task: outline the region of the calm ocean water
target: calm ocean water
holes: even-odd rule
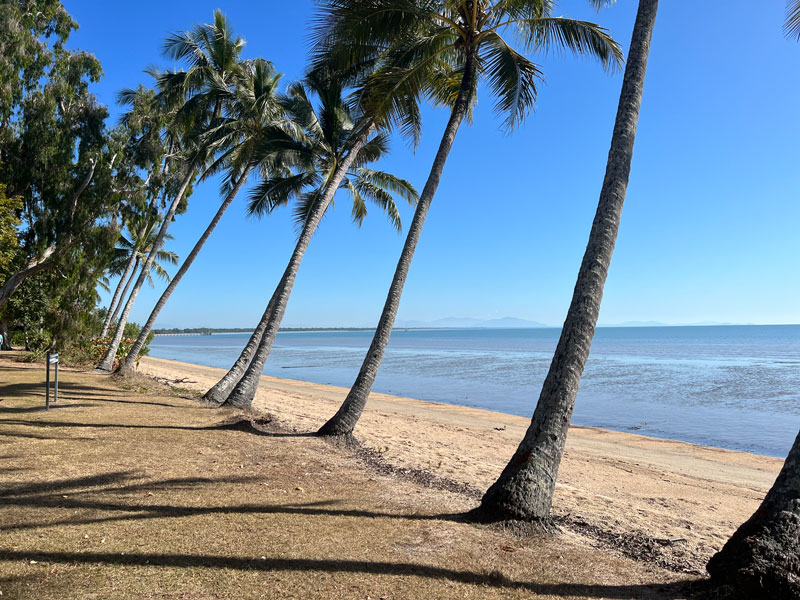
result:
[[[784,457],[800,428],[800,326],[639,327],[598,329],[580,388],[572,423]],[[399,330],[394,332],[373,391],[439,402],[482,408],[530,417],[561,330],[549,329],[489,329]],[[354,380],[372,336],[370,331],[279,333],[264,371],[267,375],[349,387]],[[208,336],[157,336],[151,345],[151,356],[228,369],[248,339],[248,334],[223,334]]]

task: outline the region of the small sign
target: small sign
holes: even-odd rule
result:
[[[58,364],[59,360],[59,356],[57,352],[53,354],[48,354],[48,359],[50,364]]]

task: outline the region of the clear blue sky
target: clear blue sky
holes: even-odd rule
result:
[[[648,320],[668,322],[800,323],[800,202],[800,77],[800,44],[783,38],[784,2],[724,2],[662,2],[654,36],[632,172],[620,234],[603,301],[600,323]],[[537,58],[547,76],[534,113],[511,137],[501,132],[488,95],[482,90],[473,126],[461,129],[427,220],[401,303],[399,320],[430,320],[450,316],[489,318],[512,316],[558,325],[563,321],[599,194],[621,82],[621,73],[607,75],[596,63],[566,55]],[[81,26],[70,44],[96,53],[106,73],[94,90],[102,103],[112,104],[117,90],[148,81],[141,69],[150,64],[172,66],[159,55],[165,33],[210,21],[214,8],[222,8],[247,43],[244,56],[271,59],[288,82],[302,75],[308,50],[307,31],[315,7],[311,0],[112,2],[65,0],[65,6]],[[284,268],[295,238],[289,210],[259,221],[245,217],[243,194],[228,214],[161,314],[159,325],[253,327]],[[303,262],[284,322],[285,326],[370,326],[376,323],[403,241],[378,212],[371,213],[361,230],[351,224],[345,195],[324,221]],[[425,112],[424,138],[415,155],[401,139],[394,140],[392,156],[381,165],[422,188],[447,115],[442,110]],[[190,201],[190,210],[173,225],[171,248],[184,257],[219,204],[215,182],[199,186]],[[562,1],[560,14],[592,19],[605,26],[627,51],[636,8],[634,0],[620,0],[616,6],[594,15],[582,1]],[[144,289],[131,316],[142,322],[161,292]],[[410,222],[411,211],[403,210],[404,224]]]

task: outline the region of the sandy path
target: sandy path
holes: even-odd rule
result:
[[[667,540],[680,539],[657,550],[670,562],[697,571],[739,524],[752,514],[779,471],[781,459],[594,428],[572,427],[554,501],[554,513],[612,534],[629,534]],[[439,476],[484,489],[496,478],[525,432],[529,419],[494,412],[373,393],[355,433],[365,445],[381,450],[388,461],[397,466],[426,469]],[[335,412],[348,391],[343,388],[264,376],[253,408],[273,414],[285,425],[300,431],[313,431]],[[143,373],[171,380],[186,378],[179,386],[205,391],[224,374],[224,370],[147,357],[141,360],[140,369]]]

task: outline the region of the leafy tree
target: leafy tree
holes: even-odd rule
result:
[[[7,193],[21,197],[20,264],[0,282],[0,308],[24,280],[46,270],[58,269],[67,280],[79,274],[91,277],[99,276],[94,268],[83,268],[110,249],[115,227],[112,215],[120,194],[126,193],[118,184],[125,168],[116,141],[105,129],[106,109],[99,105],[89,90],[89,85],[98,80],[102,72],[99,62],[89,53],[64,49],[64,43],[76,25],[58,2],[32,0],[28,2],[1,2],[3,26],[0,30],[0,44],[5,49],[0,67],[8,84],[0,94],[0,151],[3,161],[0,167],[0,182],[7,186]]]
[[[263,181],[252,193],[249,209],[252,214],[262,215],[271,213],[275,208],[295,200],[295,219],[301,231],[290,261],[258,325],[242,353],[228,373],[205,396],[206,400],[248,407],[252,402],[263,369],[281,322],[303,255],[322,217],[333,200],[333,191],[342,190],[350,195],[353,205],[352,214],[354,222],[360,225],[367,213],[367,202],[374,204],[386,213],[397,230],[401,228],[400,218],[393,196],[400,197],[413,204],[418,196],[411,184],[389,173],[369,169],[366,165],[379,160],[388,152],[388,134],[378,132],[361,145],[357,124],[359,115],[345,103],[340,85],[312,72],[303,84],[298,83],[291,85],[284,105],[290,117],[302,133],[287,149],[293,156],[291,173],[284,175],[277,174]],[[319,97],[319,108],[315,109],[311,96]]]
[[[346,0],[338,0],[327,4],[322,45],[335,53],[337,48],[356,48],[344,57],[349,62],[366,60],[379,49],[386,48],[380,56],[381,64],[371,76],[367,102],[404,90],[405,96],[428,95],[435,103],[450,106],[450,116],[411,224],[374,337],[355,382],[339,410],[319,431],[320,435],[350,436],[365,405],[382,360],[398,310],[403,288],[425,219],[439,183],[457,132],[464,118],[469,116],[479,83],[483,80],[495,97],[495,109],[505,116],[504,126],[511,131],[533,106],[537,95],[537,81],[542,75],[538,66],[525,56],[523,52],[565,48],[576,53],[598,58],[605,67],[612,67],[622,59],[618,46],[603,29],[592,23],[553,16],[554,3],[540,0],[509,1],[461,0],[378,0],[368,3]],[[406,101],[397,103],[398,112],[414,105]],[[519,51],[513,48],[508,36],[514,36],[521,46]],[[412,111],[405,122],[412,125],[417,121]],[[367,49],[362,56],[353,54],[359,49]]]

